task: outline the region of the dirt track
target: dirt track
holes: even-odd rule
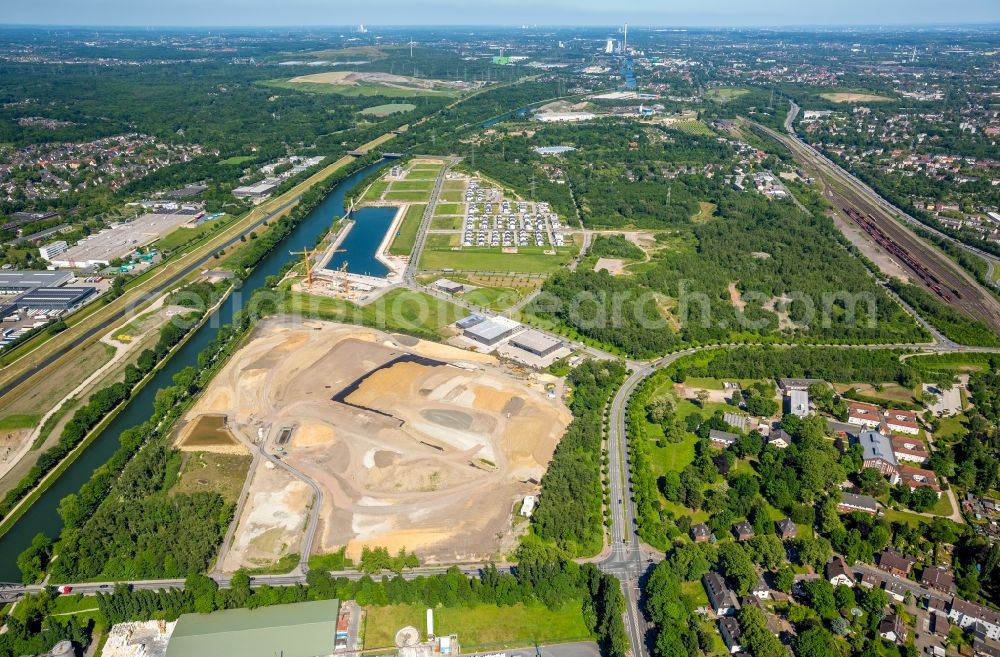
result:
[[[267,451],[276,452],[275,440],[283,427],[293,427],[283,460],[315,481],[324,491],[316,551],[326,552],[347,545],[349,556],[358,557],[363,545],[415,550],[424,564],[487,559],[505,553],[517,543],[510,516],[517,500],[533,493],[571,416],[563,404],[547,396],[543,386],[553,377],[526,378],[514,376],[491,357],[369,329],[322,322],[291,324],[292,320],[268,320],[259,326],[251,342],[232,358],[191,413],[190,418],[209,413],[226,413],[230,430],[245,442],[267,435]],[[254,517],[252,536],[240,537],[246,531],[241,523],[227,567],[260,559],[262,550],[292,545],[287,530],[308,501],[287,491],[287,482],[266,483],[272,476],[255,480],[243,519]],[[284,537],[270,542],[252,539],[266,534],[268,512]],[[333,399],[344,389],[350,390],[341,403]],[[401,357],[417,357],[417,362],[395,361]],[[275,508],[261,513],[263,503]]]

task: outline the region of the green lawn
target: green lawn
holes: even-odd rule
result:
[[[457,203],[438,203],[435,207],[434,216],[449,215],[461,215],[464,217],[465,212],[463,206],[465,204]]]
[[[466,188],[466,183],[462,180],[446,180],[443,184],[443,191],[460,191],[464,192]]]
[[[698,439],[694,434],[690,434],[680,443],[666,443],[662,449],[654,444],[649,445],[651,463],[654,473],[658,477],[669,471],[680,471],[695,459],[695,449]],[[649,425],[659,432],[659,425]]]
[[[461,230],[465,224],[461,217],[441,217],[435,216],[432,220],[430,228],[434,230]]]
[[[967,432],[965,424],[966,416],[964,414],[956,416],[941,418],[939,428],[935,436],[936,438],[950,441],[955,440],[959,440],[965,436]]]
[[[482,605],[471,607],[440,607],[434,610],[434,627],[437,635],[457,634],[463,652],[479,649],[498,649],[544,643],[592,640],[583,619],[581,602],[570,602],[555,612],[540,604],[525,605],[521,604],[509,607]],[[370,649],[393,646],[396,630],[409,625],[421,630],[425,627],[426,605],[392,605],[384,607],[368,607],[365,625],[365,648]]]
[[[460,236],[456,234],[428,234],[425,245],[427,249],[446,249],[450,250],[452,247],[456,247],[460,245]]]
[[[374,182],[368,189],[364,195],[360,200],[360,202],[375,202],[380,200],[382,195],[388,188],[389,184],[387,181],[381,179]]]
[[[361,114],[382,117],[388,116],[392,114],[412,111],[416,106],[409,103],[391,103],[370,107],[365,109],[360,112]]]
[[[160,251],[169,252],[195,241],[200,240],[209,234],[220,229],[230,222],[234,218],[228,215],[223,215],[215,219],[203,223],[193,228],[179,227],[156,241],[155,245]]]
[[[552,273],[564,267],[570,253],[564,252],[556,255],[546,255],[539,253],[504,254],[498,249],[481,249],[475,248],[464,248],[458,251],[426,249],[423,253],[420,264],[421,269],[450,269],[473,271],[497,271],[527,273]]]
[[[669,127],[686,133],[698,136],[715,136],[716,133],[710,129],[707,125],[700,121],[696,120],[692,120],[688,121],[683,121],[670,125]]]
[[[253,160],[255,158],[252,156],[233,156],[219,162],[219,164],[226,165],[231,165],[229,164],[237,165],[241,164],[247,161]]]
[[[425,191],[397,191],[390,188],[384,195],[384,200],[389,201],[427,202],[429,199],[429,192]]]
[[[711,219],[715,214],[718,205],[709,202],[701,201],[699,204],[699,212],[692,216],[690,219],[693,223],[702,223]]]
[[[750,90],[738,88],[713,88],[706,92],[705,96],[714,101],[724,103],[748,93]]]
[[[426,204],[415,204],[408,207],[407,211],[389,248],[389,253],[393,255],[409,255],[413,249],[414,244]]]
[[[409,333],[430,339],[436,339],[445,335],[444,327],[469,314],[464,309],[428,295],[397,288],[365,306],[359,306],[343,300],[288,291],[280,309],[282,312],[312,316],[332,321],[367,325],[383,330]]]
[[[409,178],[401,181],[393,181],[390,185],[390,191],[394,192],[399,191],[417,191],[430,192],[434,186],[434,178],[426,179],[413,179]]]
[[[15,414],[0,418],[0,430],[12,430],[32,428],[36,426],[41,419],[41,415],[35,414]]]
[[[446,203],[461,203],[465,201],[465,192],[461,190],[457,190],[453,191],[443,190],[439,196],[439,200]]]

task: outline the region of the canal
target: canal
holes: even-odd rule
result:
[[[196,364],[198,355],[215,336],[220,326],[229,323],[256,289],[264,285],[266,278],[279,272],[292,257],[289,252],[312,248],[319,237],[331,227],[333,219],[345,213],[345,198],[365,177],[389,164],[389,160],[382,160],[360,170],[344,180],[280,243],[263,259],[245,281],[238,292],[230,295],[209,320],[203,324],[141,391],[128,401],[126,406],[106,428],[0,540],[0,582],[21,582],[21,576],[16,564],[16,557],[28,547],[36,534],[43,533],[55,539],[63,526],[57,511],[59,501],[67,495],[78,491],[95,469],[107,461],[119,446],[119,435],[125,430],[139,424],[152,415],[154,398],[158,389],[171,385],[173,376],[182,369]],[[349,261],[348,270],[353,273],[384,275],[385,268],[373,257],[395,213],[395,208],[366,208],[354,211],[355,225],[342,247],[351,250],[337,255]]]

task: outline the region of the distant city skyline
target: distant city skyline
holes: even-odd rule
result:
[[[707,7],[677,2],[662,2],[651,8],[649,1],[623,0],[611,4],[594,0],[482,0],[472,4],[457,0],[373,0],[358,4],[315,0],[166,0],[160,3],[153,0],[38,0],[8,4],[0,21],[8,25],[215,27],[232,26],[340,26],[357,24],[393,26],[466,26],[489,25],[601,26],[628,22],[634,25],[707,27],[901,25],[1000,23],[1000,3],[996,0],[956,0],[946,3],[935,0],[841,0],[837,2],[816,2],[785,0],[716,0]]]

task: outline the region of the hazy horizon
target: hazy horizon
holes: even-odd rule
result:
[[[1000,24],[1000,4],[994,0],[957,0],[946,5],[928,0],[887,0],[875,3],[864,0],[844,0],[838,3],[806,3],[783,0],[760,0],[750,3],[733,0],[718,0],[709,8],[692,8],[687,4],[650,9],[646,2],[623,0],[612,11],[605,8],[607,4],[591,0],[538,2],[530,0],[485,0],[472,6],[457,0],[435,0],[419,4],[402,0],[373,0],[362,7],[350,6],[342,8],[317,0],[287,0],[279,4],[262,0],[172,0],[160,3],[120,0],[97,0],[85,4],[68,0],[40,0],[8,7],[3,27],[115,27],[210,28],[267,27],[334,28],[361,24],[385,27],[515,27],[523,25],[542,27],[604,27],[627,22],[637,27],[731,28],[736,27],[916,27]],[[392,22],[379,22],[387,16],[393,16]]]

